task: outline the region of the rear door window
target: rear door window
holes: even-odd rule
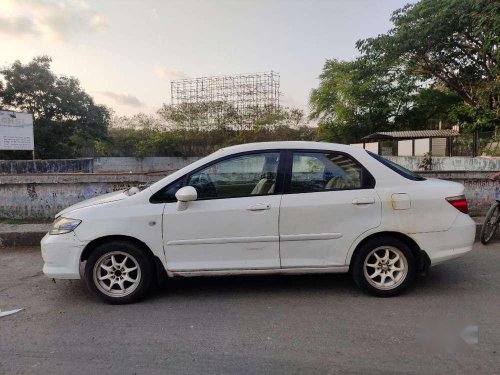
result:
[[[293,155],[291,176],[289,190],[290,193],[303,193],[336,190],[341,190],[360,189],[366,187],[365,180],[365,174],[367,173],[360,164],[348,156],[344,154],[332,152],[294,152]]]

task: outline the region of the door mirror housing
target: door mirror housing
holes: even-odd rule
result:
[[[191,186],[186,186],[181,188],[177,191],[175,195],[178,201],[182,202],[186,202],[195,201],[197,198],[197,192],[195,188]]]
[[[175,195],[178,201],[177,204],[177,210],[182,211],[186,209],[188,205],[188,202],[197,200],[197,192],[195,188],[191,186],[185,186],[178,190]]]

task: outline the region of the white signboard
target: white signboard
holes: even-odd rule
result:
[[[32,114],[7,111],[0,111],[0,150],[34,150],[33,122],[33,118]]]

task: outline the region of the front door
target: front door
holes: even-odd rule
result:
[[[280,211],[280,219],[281,261],[282,267],[320,267],[343,266],[349,249],[354,240],[364,232],[379,225],[381,221],[381,202],[374,188],[374,180],[364,168],[346,154],[324,151],[326,152],[294,152],[292,156],[287,180]]]
[[[273,151],[246,154],[233,156],[201,168],[187,176],[184,184],[195,187],[198,194],[198,200],[188,203],[186,210],[178,211],[176,203],[169,203],[165,205],[163,221],[164,245],[168,269],[174,271],[191,271],[237,269],[267,269],[280,267],[279,248],[279,234],[278,221],[281,196],[281,188],[278,183],[279,152]]]

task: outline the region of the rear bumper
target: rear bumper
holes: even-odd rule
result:
[[[410,236],[416,241],[420,248],[426,252],[430,260],[430,265],[432,266],[463,255],[472,250],[475,237],[476,225],[474,221],[466,214],[459,214],[450,228],[446,231],[437,232],[419,233]]]
[[[45,275],[51,278],[62,279],[80,279],[80,274],[79,270],[80,266],[80,259],[84,246],[84,245],[76,236],[73,231],[71,233],[60,235],[52,235],[46,234],[41,241],[41,247],[42,257],[44,261],[43,271]]]

